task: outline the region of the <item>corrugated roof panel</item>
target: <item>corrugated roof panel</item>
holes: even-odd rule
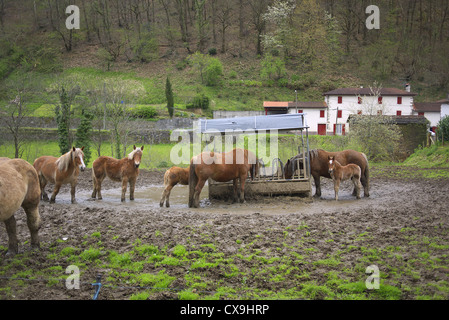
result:
[[[284,131],[291,130],[300,130],[307,129],[306,113],[300,114],[290,114],[268,115],[245,117],[241,117],[217,119],[199,119],[197,123],[197,130],[201,133],[211,133],[215,132],[224,133],[227,131],[243,131],[252,130],[256,131],[265,130],[267,131],[272,130]]]

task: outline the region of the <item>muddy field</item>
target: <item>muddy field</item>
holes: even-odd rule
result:
[[[202,192],[201,209],[190,209],[187,205],[188,188],[184,186],[176,186],[172,192],[170,208],[159,208],[159,200],[162,190],[163,171],[140,171],[135,201],[120,203],[120,184],[105,180],[102,201],[89,201],[92,186],[90,169],[80,174],[77,192],[77,204],[71,205],[69,187],[62,187],[55,204],[41,203],[40,210],[42,225],[40,232],[41,248],[39,252],[29,252],[29,234],[23,210],[16,213],[21,254],[13,258],[6,258],[7,236],[3,223],[0,227],[0,298],[12,300],[21,299],[92,299],[93,289],[91,285],[97,274],[102,274],[105,282],[98,299],[128,299],[140,290],[130,286],[143,283],[124,273],[125,267],[116,272],[106,263],[108,251],[124,254],[136,249],[136,243],[155,246],[172,258],[180,258],[172,252],[176,246],[183,245],[191,254],[176,264],[146,263],[136,273],[169,275],[172,280],[165,290],[149,290],[147,299],[179,299],[179,293],[188,288],[196,298],[214,297],[222,299],[261,299],[268,298],[343,299],[361,297],[377,299],[391,298],[390,296],[372,295],[365,290],[355,290],[351,284],[364,282],[367,277],[364,270],[371,264],[379,265],[381,282],[393,290],[395,299],[449,299],[449,203],[448,199],[449,179],[389,178],[389,169],[372,169],[371,197],[358,200],[351,196],[351,185],[347,181],[340,189],[340,201],[334,202],[331,180],[322,178],[322,199],[291,197],[262,198],[250,200],[243,204],[207,200],[207,187]],[[81,289],[67,290],[64,281],[49,281],[49,275],[62,279],[67,276],[64,270],[73,261],[63,254],[65,247],[74,248],[77,255],[90,248],[100,248],[103,259],[87,262],[81,268]],[[221,261],[218,266],[196,268],[189,261],[199,258],[192,253],[199,247],[206,253],[200,257],[205,261]],[[230,269],[239,271],[230,275]],[[188,274],[197,276],[194,281]],[[130,259],[138,259],[135,253]]]

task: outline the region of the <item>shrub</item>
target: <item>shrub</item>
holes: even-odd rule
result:
[[[212,58],[207,66],[205,71],[205,75],[206,85],[209,86],[214,86],[218,84],[221,76],[222,76],[223,72],[223,68],[222,64],[219,59],[215,58]]]
[[[202,93],[200,93],[195,96],[192,103],[186,105],[187,110],[188,109],[192,108],[196,109],[199,108],[203,110],[207,110],[209,108],[209,104],[210,102],[208,97]]]
[[[157,112],[153,107],[149,106],[141,106],[134,108],[132,111],[132,116],[133,118],[146,119],[151,119],[156,117],[157,116]]]
[[[216,55],[217,53],[217,49],[215,48],[210,48],[208,51],[209,55]]]
[[[449,141],[449,116],[444,116],[438,123],[436,133],[438,140],[441,141],[444,139],[444,141]]]

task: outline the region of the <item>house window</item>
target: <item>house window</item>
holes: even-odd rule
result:
[[[337,118],[342,118],[342,110],[337,110]]]
[[[384,97],[378,97],[378,104],[382,104],[383,98]]]
[[[402,111],[401,110],[397,110],[396,114],[397,116],[401,116],[402,115]]]
[[[320,110],[320,118],[324,118],[325,116],[325,111],[324,110]]]
[[[362,104],[362,97],[358,97],[358,104]]]
[[[397,100],[397,104],[400,105],[402,104],[402,97],[398,97]]]
[[[338,96],[338,104],[342,104],[342,96]]]

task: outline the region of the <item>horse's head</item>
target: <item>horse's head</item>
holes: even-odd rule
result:
[[[141,148],[136,148],[135,144],[133,147],[133,151],[129,154],[129,159],[132,160],[133,160],[134,166],[136,169],[139,168],[143,152],[142,154],[144,147],[143,145]]]
[[[333,156],[328,156],[328,171],[330,175],[332,175],[335,167],[335,157]]]
[[[298,162],[299,164],[299,168],[301,169],[303,168],[302,155],[303,154],[300,154],[290,159],[288,159],[284,167],[284,178],[287,179],[292,179],[293,176],[295,171],[298,169]]]
[[[86,168],[86,166],[84,163],[84,156],[83,149],[84,151],[84,146],[81,148],[77,148],[73,147],[72,150],[72,157],[74,161],[76,166],[78,166],[83,172]]]

